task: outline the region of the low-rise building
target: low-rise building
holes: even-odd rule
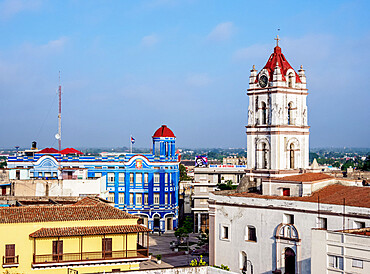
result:
[[[209,193],[216,190],[218,184],[224,183],[227,181],[231,181],[235,184],[238,184],[245,173],[244,169],[247,167],[244,165],[210,165],[207,167],[200,167],[194,169],[194,178],[192,200],[192,210],[194,218],[194,231],[199,232],[209,228],[209,220],[208,203]]]
[[[86,195],[96,194],[113,202],[117,208],[139,216],[143,224],[151,229],[163,232],[178,228],[178,206],[179,156],[176,152],[175,143],[176,138],[173,132],[165,125],[163,125],[154,132],[152,139],[152,152],[143,154],[126,153],[121,155],[96,157],[83,155],[78,151],[71,148],[60,151],[51,148],[40,150],[31,150],[8,157],[9,177],[10,182],[22,180],[18,186],[20,194],[28,196],[34,195],[57,196]],[[26,191],[34,191],[27,195]]]
[[[356,273],[361,274],[370,273],[370,227],[365,228],[334,231],[330,231],[319,229],[312,229],[311,262],[311,273]]]
[[[73,205],[0,207],[0,255],[2,259],[0,270],[21,273],[66,273],[66,268],[75,270],[79,273],[96,273],[139,269],[139,263],[149,259],[148,246],[148,234],[150,230],[143,226],[138,224],[138,218],[93,198],[84,198]]]
[[[210,265],[217,265],[223,264],[229,266],[231,271],[243,271],[250,274],[252,266],[255,273],[311,273],[311,248],[312,244],[311,229],[316,228],[335,230],[343,226],[343,219],[345,225],[344,229],[355,228],[366,226],[370,226],[370,187],[346,186],[338,184],[332,184],[315,191],[310,195],[303,197],[276,196],[253,193],[230,191],[217,191],[210,194],[209,202],[210,244]]]

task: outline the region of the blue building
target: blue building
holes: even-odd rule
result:
[[[178,224],[178,199],[179,165],[178,156],[175,151],[175,135],[166,125],[162,125],[152,136],[153,145],[152,154],[140,154],[128,153],[117,156],[98,157],[73,154],[61,154],[57,152],[41,153],[29,151],[22,155],[8,156],[9,179],[13,180],[42,179],[46,180],[89,179],[100,178],[103,182],[107,199],[115,203],[115,207],[139,216],[142,223],[151,229],[158,230],[162,232],[176,228]]]

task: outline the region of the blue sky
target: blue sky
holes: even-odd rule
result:
[[[246,94],[250,69],[254,63],[260,71],[273,50],[278,27],[283,52],[292,66],[297,70],[301,63],[306,71],[308,86],[309,123],[311,127],[310,144],[314,147],[335,146],[370,147],[369,99],[370,95],[368,65],[370,61],[370,36],[369,1],[226,1],[168,0],[138,1],[46,1],[6,0],[0,2],[0,147],[29,146],[33,140],[38,141],[40,147],[57,146],[54,136],[57,131],[57,103],[58,71],[61,70],[63,95],[63,147],[128,146],[130,133],[134,136],[138,147],[150,147],[152,133],[162,124],[167,124],[177,136],[177,145],[183,147],[245,147],[248,99]]]

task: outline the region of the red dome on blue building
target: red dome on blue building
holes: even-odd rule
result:
[[[152,137],[154,138],[157,137],[155,138],[166,137],[171,137],[175,138],[175,136],[171,129],[169,129],[166,125],[162,125],[159,129],[157,129]]]

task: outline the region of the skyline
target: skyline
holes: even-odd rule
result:
[[[159,1],[120,2],[92,1],[88,2],[70,1],[63,4],[45,1],[0,1],[0,30],[2,34],[0,46],[0,125],[0,147],[29,146],[34,139],[41,147],[58,146],[54,136],[57,132],[57,104],[58,72],[61,71],[62,99],[62,147],[128,147],[130,135],[135,137],[137,147],[150,147],[152,133],[164,123],[175,132],[178,147],[201,148],[210,147],[246,147],[247,97],[249,73],[254,63],[260,72],[273,50],[277,33],[281,39],[279,43],[285,56],[297,72],[301,63],[306,71],[308,91],[308,119],[310,127],[310,147],[370,147],[370,143],[367,137],[370,133],[368,104],[370,97],[366,84],[367,71],[361,67],[370,60],[367,45],[370,41],[369,20],[366,14],[370,4],[365,1],[337,1],[301,3],[289,2],[284,7],[268,0],[263,7],[253,2],[235,1],[232,7],[225,1]]]

